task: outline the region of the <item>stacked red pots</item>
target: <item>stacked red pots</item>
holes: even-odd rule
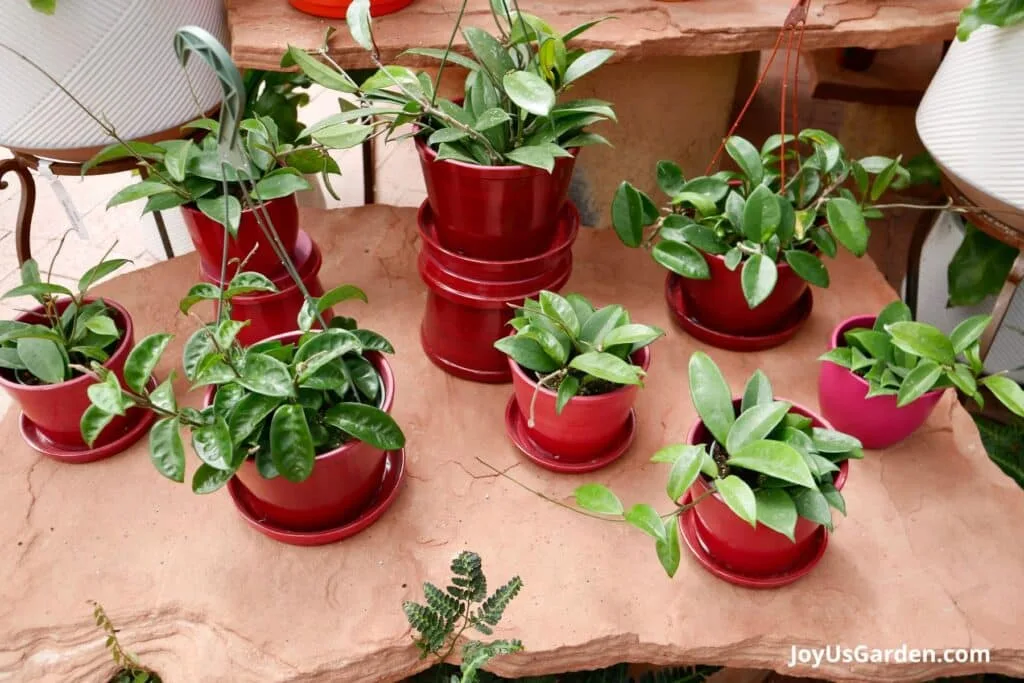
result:
[[[276,285],[278,292],[258,292],[234,297],[231,302],[231,319],[251,322],[238,335],[239,342],[246,345],[295,329],[298,314],[304,303],[303,293],[290,276],[250,210],[242,212],[237,238],[228,237],[228,280],[235,275],[240,260],[246,258],[245,271],[262,273]],[[320,296],[324,291],[318,275],[323,262],[321,251],[309,235],[299,228],[298,210],[295,195],[265,202],[264,208],[283,246],[288,252],[299,276],[311,296]],[[207,282],[221,286],[221,267],[224,254],[224,228],[197,210],[185,206],[184,213],[190,236],[200,256],[202,277]],[[331,311],[325,311],[325,317],[330,317]]]

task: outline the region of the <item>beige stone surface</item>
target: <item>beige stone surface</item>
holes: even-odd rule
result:
[[[633,61],[653,56],[702,56],[759,50],[772,47],[793,0],[687,0],[680,2],[659,2],[655,0],[537,0],[521,4],[523,10],[541,16],[563,31],[584,22],[605,16],[616,16],[618,21],[606,22],[583,36],[578,44],[584,47],[616,48],[617,58]],[[804,44],[805,49],[845,46],[880,48],[939,41],[952,38],[963,0],[903,0],[897,3],[884,0],[845,0],[841,2],[811,1]],[[329,46],[332,56],[346,68],[371,66],[366,54],[345,31],[342,20],[327,20],[302,14],[281,0],[226,0],[233,58],[242,67],[278,69],[281,55],[288,44],[309,48],[319,47],[328,24],[342,27]],[[385,61],[410,47],[445,47],[462,1],[458,0],[418,0],[397,13],[375,19],[375,39]],[[487,0],[468,0],[465,24],[493,28]]]
[[[254,532],[237,516],[225,492],[202,498],[159,477],[148,461],[143,443],[107,461],[81,466],[60,465],[36,455],[19,439],[13,410],[1,421],[0,496],[4,522],[0,526],[0,681],[95,681],[110,670],[101,635],[90,621],[89,598],[101,602],[120,629],[124,644],[171,681],[294,682],[396,681],[421,667],[399,604],[419,597],[422,580],[445,581],[449,559],[464,548],[480,553],[493,583],[519,573],[526,584],[497,635],[522,638],[529,652],[493,662],[497,674],[520,675],[599,667],[617,662],[723,664],[835,679],[902,682],[986,670],[1024,676],[1023,593],[1016,588],[1024,571],[1023,493],[988,460],[968,415],[947,396],[924,427],[906,443],[854,463],[846,490],[850,518],[841,519],[822,563],[802,581],[777,591],[757,592],[731,586],[709,575],[686,553],[674,581],[664,576],[646,536],[620,525],[597,521],[547,503],[484,467],[478,457],[549,496],[567,501],[578,484],[596,480],[613,486],[627,503],[663,500],[665,469],[646,460],[657,447],[682,439],[695,416],[687,395],[686,360],[700,345],[671,325],[662,297],[663,272],[643,253],[627,250],[608,231],[581,233],[571,285],[601,303],[625,303],[637,320],[665,327],[669,336],[655,345],[650,378],[637,403],[639,433],[631,452],[609,468],[586,476],[555,475],[526,462],[504,436],[502,416],[510,387],[472,384],[449,377],[430,364],[419,348],[417,330],[425,291],[416,274],[414,211],[374,207],[329,213],[306,211],[303,222],[325,249],[324,284],[359,283],[372,303],[343,311],[393,339],[398,387],[394,414],[408,434],[408,479],[393,508],[364,533],[332,547],[300,548],[279,544]],[[815,291],[814,314],[795,339],[779,349],[749,355],[709,349],[737,390],[750,371],[762,366],[781,396],[816,407],[816,358],[839,318],[877,310],[894,295],[870,261],[843,257],[831,265],[834,287]],[[139,335],[167,329],[179,335],[159,373],[171,372],[190,326],[173,306],[197,273],[194,255],[116,278],[100,288],[132,310]],[[818,670],[786,668],[791,646],[838,644],[890,648],[906,642],[910,647],[991,647],[990,665],[827,665]],[[178,390],[190,406],[200,401],[179,383]]]

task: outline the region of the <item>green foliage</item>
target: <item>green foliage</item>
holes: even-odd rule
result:
[[[631,355],[663,336],[664,332],[658,328],[631,322],[628,313],[620,305],[610,305],[597,310],[586,298],[578,294],[561,295],[544,290],[536,300],[527,299],[510,322],[517,332],[496,342],[494,346],[537,377],[536,390],[557,388],[556,410],[559,414],[574,396],[608,392],[624,385],[641,385],[645,371],[632,363]]]
[[[419,634],[415,642],[423,658],[433,655],[442,663],[450,655],[467,629],[472,628],[486,635],[491,635],[494,627],[498,625],[508,605],[522,588],[522,581],[517,575],[488,596],[486,578],[483,572],[481,557],[474,553],[463,550],[451,563],[452,579],[445,592],[429,582],[423,585],[426,604],[405,601],[402,607],[410,624]],[[463,645],[462,654],[461,677],[452,675],[450,680],[471,683],[476,680],[480,668],[494,657],[523,650],[521,641],[515,640],[496,640],[486,643],[468,639]]]
[[[465,57],[448,49],[414,48],[408,54],[439,60],[439,71],[436,79],[403,66],[383,64],[376,58],[368,0],[356,0],[348,10],[347,23],[353,39],[370,53],[378,71],[359,84],[349,75],[290,45],[281,66],[296,65],[312,80],[334,90],[359,96],[361,108],[336,113],[306,130],[314,140],[331,147],[335,138],[346,141],[351,122],[371,114],[376,117],[369,125],[391,137],[401,125],[415,122],[419,136],[437,152],[439,158],[481,165],[523,164],[551,171],[557,158],[571,156],[573,149],[590,144],[608,144],[602,136],[587,131],[590,126],[616,117],[609,103],[591,98],[558,102],[574,83],[601,67],[614,53],[607,49],[587,50],[576,47],[576,38],[604,19],[585,23],[562,34],[541,18],[518,10],[516,5],[502,0],[491,1],[491,11],[497,29],[494,35],[478,27],[462,27],[464,3],[453,28],[452,40],[460,31],[471,53]],[[438,96],[437,89],[441,74],[449,63],[468,69],[462,104]]]
[[[44,14],[51,15],[55,14],[56,8],[56,0],[29,0],[29,5],[34,9]]]
[[[140,664],[137,658],[123,649],[118,638],[118,632],[100,604],[94,601],[90,601],[94,608],[93,617],[97,626],[102,630],[106,637],[105,644],[118,670],[110,679],[109,683],[161,683],[161,679],[155,672]]]
[[[834,258],[837,243],[859,257],[866,252],[869,233],[865,218],[875,215],[874,204],[887,190],[904,188],[913,180],[910,171],[901,165],[901,158],[869,157],[858,161],[850,160],[839,141],[824,131],[807,129],[794,136],[771,135],[758,150],[752,143],[735,135],[726,142],[726,151],[740,169],[686,179],[678,165],[667,161],[657,163],[658,185],[670,200],[659,213],[653,200],[628,182],[621,183],[612,202],[612,223],[621,241],[628,246],[649,249],[655,261],[682,277],[707,280],[710,274],[705,254],[724,256],[732,271],[742,263],[742,290],[750,308],[756,308],[773,292],[778,278],[777,265],[783,258],[803,280],[820,287],[829,286],[829,272],[820,258],[820,252]],[[786,166],[785,183],[779,169]]]
[[[648,671],[635,676],[630,674],[630,666],[624,663],[601,669],[509,679],[485,672],[480,672],[478,680],[482,683],[702,683],[721,668],[710,666],[673,667]],[[450,683],[459,681],[458,668],[453,665],[441,664],[410,678],[410,683]]]
[[[1017,415],[1024,417],[1024,390],[1013,381],[999,374],[981,378],[984,368],[980,360],[980,339],[991,320],[991,315],[974,316],[961,322],[948,337],[932,325],[912,321],[910,309],[902,301],[895,301],[887,306],[878,316],[872,329],[856,328],[843,334],[846,345],[829,351],[819,358],[850,370],[868,381],[870,386],[868,397],[888,395],[897,396],[897,406],[905,406],[932,390],[953,387],[982,406],[981,386],[987,387],[1000,402]]]
[[[982,416],[974,415],[974,419],[978,427],[981,438],[989,457],[1010,477],[1022,488],[1024,488],[1024,424],[1006,425],[988,419]]]
[[[746,383],[738,416],[728,385],[718,366],[705,354],[697,351],[690,359],[689,384],[694,405],[710,435],[704,444],[674,444],[657,451],[650,461],[671,465],[665,490],[674,508],[670,513],[660,514],[650,505],[640,503],[626,510],[615,493],[600,484],[585,484],[575,490],[576,505],[591,513],[619,518],[653,537],[658,558],[670,578],[677,571],[680,559],[675,517],[700,503],[703,497],[715,492],[736,515],[754,527],[761,524],[791,539],[800,516],[832,529],[831,507],[845,514],[845,502],[832,483],[842,461],[862,457],[860,441],[845,434],[812,426],[811,420],[793,411],[790,403],[775,400],[769,378],[757,370]],[[708,491],[684,504],[683,497],[700,476]]]
[[[184,345],[183,370],[194,388],[211,385],[217,388],[213,404],[201,411],[177,407],[169,381],[149,390],[152,373],[172,340],[169,334],[155,334],[141,340],[126,362],[124,387],[113,374],[94,364],[93,369],[102,381],[89,391],[92,404],[82,423],[82,434],[90,444],[98,433],[96,424],[133,406],[153,411],[160,417],[150,432],[150,457],[157,470],[172,481],[184,482],[185,456],[181,428],[189,429],[193,449],[203,463],[194,474],[191,486],[196,493],[209,493],[223,486],[248,457],[256,461],[263,477],[281,476],[298,483],[311,475],[316,457],[355,439],[389,451],[402,447],[406,438],[393,418],[379,407],[383,402],[383,382],[373,365],[363,356],[367,350],[392,351],[391,345],[379,334],[358,328],[351,318],[332,320],[324,330],[306,331],[297,342],[266,341],[244,349],[235,339],[247,323],[227,319],[231,297],[254,291],[275,291],[272,283],[260,274],[241,271],[222,289],[207,285],[195,285],[179,305],[184,313],[201,300],[221,301],[221,322],[201,326]],[[320,298],[338,302],[342,297],[333,290]],[[338,290],[353,291],[348,284]]]
[[[947,281],[949,296],[947,307],[976,305],[987,297],[996,295],[1001,291],[1019,251],[990,236],[968,223],[965,227],[964,238],[951,260],[947,270]]]
[[[244,114],[245,118],[269,117],[277,126],[279,139],[282,143],[297,144],[301,142],[300,135],[305,126],[298,119],[298,109],[308,104],[310,100],[307,90],[313,82],[301,72],[286,72],[258,70],[254,69],[246,71],[243,77],[246,97]]]
[[[22,284],[3,294],[1,298],[33,297],[44,309],[33,321],[0,321],[0,368],[11,381],[27,384],[57,384],[81,375],[91,362],[104,363],[119,344],[124,332],[115,321],[115,311],[101,300],[87,301],[88,290],[97,280],[114,272],[130,262],[124,259],[107,259],[109,250],[99,264],[89,269],[80,279],[77,292],[50,282],[50,272],[43,281],[35,260],[29,260],[21,268]],[[54,263],[63,246],[63,238],[53,258]]]
[[[983,26],[990,25],[1001,27],[1008,27],[1024,22],[1024,0],[972,0],[970,4],[962,11],[957,31],[957,36],[960,41],[966,41],[974,31]]]

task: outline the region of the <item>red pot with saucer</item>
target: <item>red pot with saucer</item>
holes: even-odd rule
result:
[[[291,6],[302,12],[318,17],[344,19],[352,0],[289,0]],[[373,18],[395,12],[411,4],[412,0],[370,0],[370,13]]]
[[[102,431],[91,447],[86,444],[81,434],[80,423],[82,416],[91,403],[86,390],[97,381],[86,374],[57,384],[23,384],[12,370],[0,370],[0,386],[18,403],[21,410],[21,432],[27,443],[37,451],[60,461],[76,463],[90,462],[114,455],[129,446],[145,434],[152,419],[152,414],[137,408],[129,409],[124,416],[116,416]],[[134,345],[134,329],[131,316],[126,309],[114,301],[103,299],[118,329],[122,334],[120,342],[102,365],[116,374],[123,384],[124,365]],[[15,321],[33,324],[47,324],[43,306],[39,306],[18,316]],[[63,312],[70,303],[70,298],[56,302],[57,311]]]

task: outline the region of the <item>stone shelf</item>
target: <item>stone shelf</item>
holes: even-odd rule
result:
[[[688,0],[681,2],[660,2],[653,0],[589,0],[584,3],[567,0],[538,0],[521,5],[523,9],[546,19],[562,30],[602,16],[615,16],[618,20],[606,22],[584,35],[579,44],[588,48],[606,47],[618,50],[616,59],[633,61],[655,57],[704,56],[754,51],[772,47],[793,0]],[[904,0],[896,4],[879,0],[847,0],[838,3],[812,0],[804,43],[807,50],[845,46],[886,48],[952,39],[963,0]],[[341,20],[326,20],[301,13],[282,0],[227,0],[233,58],[240,67],[276,69],[288,43],[310,49],[320,47],[326,25],[338,25],[341,29],[332,39],[329,52],[344,68],[372,67],[365,52],[352,41]],[[375,32],[383,60],[390,60],[409,47],[445,47],[459,7],[459,0],[417,0],[399,12],[375,19]],[[493,28],[487,0],[469,0],[464,24]],[[417,64],[416,58],[405,57],[403,64]],[[431,59],[420,63],[435,64]]]
[[[638,401],[639,435],[630,453],[607,470],[574,478],[542,471],[520,457],[503,432],[503,412],[511,388],[456,381],[430,364],[418,346],[418,325],[425,294],[415,269],[415,211],[381,206],[332,212],[306,211],[302,220],[324,249],[323,284],[357,283],[367,290],[371,304],[345,305],[343,312],[390,337],[399,352],[393,362],[398,384],[395,415],[408,434],[408,479],[395,505],[368,531],[337,545],[302,549],[273,542],[243,524],[225,491],[204,498],[161,478],[149,463],[144,442],[106,461],[80,466],[59,465],[32,452],[19,437],[16,410],[1,421],[0,497],[5,522],[0,528],[0,681],[103,681],[111,666],[86,600],[99,600],[121,631],[123,644],[170,681],[347,682],[396,681],[422,668],[400,607],[404,599],[419,599],[423,580],[445,581],[450,559],[464,548],[480,553],[492,583],[520,573],[526,586],[496,635],[522,638],[529,652],[495,660],[492,670],[503,675],[527,675],[600,667],[623,661],[659,664],[701,663],[778,670],[789,674],[864,681],[907,681],[987,671],[1024,676],[1024,592],[1014,589],[1024,572],[1023,492],[988,460],[970,417],[947,395],[925,426],[907,442],[852,464],[846,496],[851,517],[841,518],[822,563],[807,578],[778,591],[758,592],[731,586],[707,574],[686,551],[674,581],[664,576],[646,536],[619,525],[593,520],[550,504],[485,468],[477,457],[555,499],[569,501],[573,488],[589,480],[611,484],[627,503],[662,500],[665,468],[646,461],[657,447],[682,439],[695,417],[684,380],[687,358],[701,346],[671,325],[662,297],[664,273],[642,252],[627,250],[607,231],[580,234],[571,286],[601,303],[621,302],[641,321],[665,327],[669,337],[656,343],[649,380]],[[835,323],[852,314],[876,311],[895,296],[871,262],[845,256],[830,264],[833,288],[815,291],[815,313],[792,343],[768,352],[744,355],[710,349],[735,389],[756,366],[765,369],[781,396],[816,407],[816,361]],[[175,361],[192,324],[177,313],[175,303],[199,274],[196,256],[187,256],[118,278],[96,289],[132,310],[139,336],[166,329],[179,335],[167,359]],[[786,669],[791,646],[843,645],[894,648],[905,642],[912,648],[992,648],[989,665],[906,664],[827,664],[819,669]],[[201,397],[178,383],[185,404],[196,405]],[[177,362],[165,362],[158,372],[165,377]]]

